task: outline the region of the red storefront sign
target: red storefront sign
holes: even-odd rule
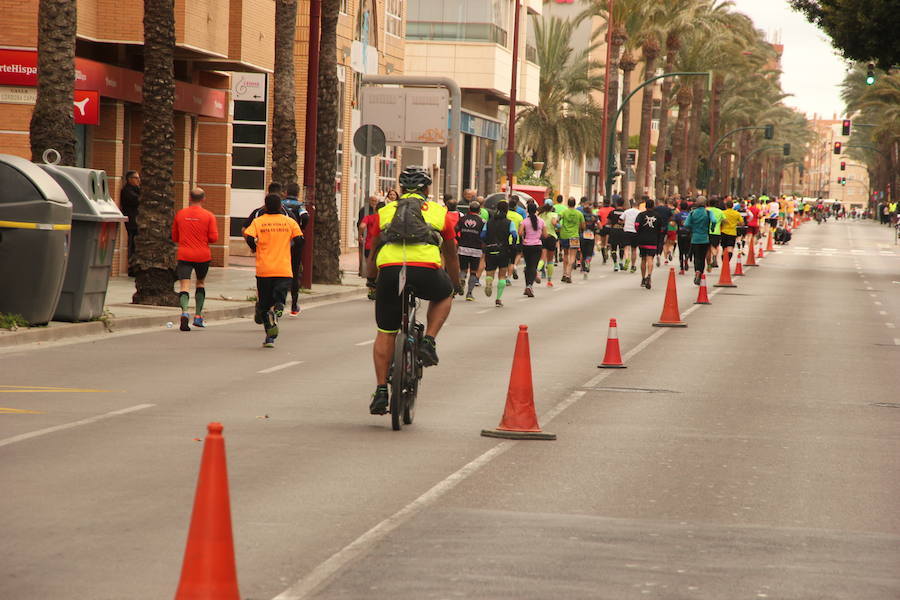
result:
[[[76,57],[75,62],[75,90],[94,91],[101,96],[136,103],[142,102],[142,91],[143,73],[82,58]],[[197,85],[176,81],[175,86],[175,110],[189,113],[218,118],[226,118],[226,91],[212,89]],[[0,85],[25,86],[37,86],[37,52],[28,50],[0,50]]]
[[[74,96],[74,113],[75,123],[79,124],[94,125],[99,125],[99,111],[100,95],[98,91],[84,90],[76,90]]]

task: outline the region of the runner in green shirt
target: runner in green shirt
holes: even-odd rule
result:
[[[707,256],[707,264],[710,269],[718,267],[718,257],[720,249],[721,239],[721,225],[724,213],[720,208],[721,200],[717,199],[711,199],[707,210],[710,214],[710,218],[712,223],[709,236],[710,246]]]
[[[576,204],[576,199],[572,196],[568,201],[568,206],[560,215],[560,228],[559,237],[560,246],[563,251],[564,273],[560,281],[567,283],[572,283],[571,274],[575,261],[577,252],[580,248],[580,233],[585,227],[585,222],[584,215],[575,208]]]

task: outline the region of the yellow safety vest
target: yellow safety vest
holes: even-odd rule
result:
[[[376,265],[380,267],[384,266],[406,264],[412,266],[440,267],[442,263],[440,247],[432,244],[424,243],[388,243],[381,247],[376,258]],[[444,229],[447,216],[447,208],[435,202],[425,200],[422,195],[414,194],[405,194],[400,198],[417,197],[422,199],[422,214],[426,223],[439,232]],[[392,201],[379,210],[379,230],[384,231],[389,225],[394,217],[398,205],[397,201]]]

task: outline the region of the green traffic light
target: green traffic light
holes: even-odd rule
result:
[[[874,75],[868,75],[865,81],[867,86],[868,85],[872,85],[876,82],[874,81],[876,80]]]

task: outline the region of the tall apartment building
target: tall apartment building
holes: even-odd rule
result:
[[[500,154],[505,151],[506,109],[510,101],[515,0],[408,0],[405,71],[407,75],[444,76],[454,79],[462,89],[462,111],[458,178],[460,189],[473,188],[484,196],[499,189],[497,182],[504,168]],[[543,9],[541,0],[524,0],[520,15],[520,28],[517,99],[520,105],[536,105],[538,101],[540,72],[536,60],[533,19],[540,17]],[[436,171],[447,169],[445,152],[408,148],[404,150],[403,164],[422,164]]]

